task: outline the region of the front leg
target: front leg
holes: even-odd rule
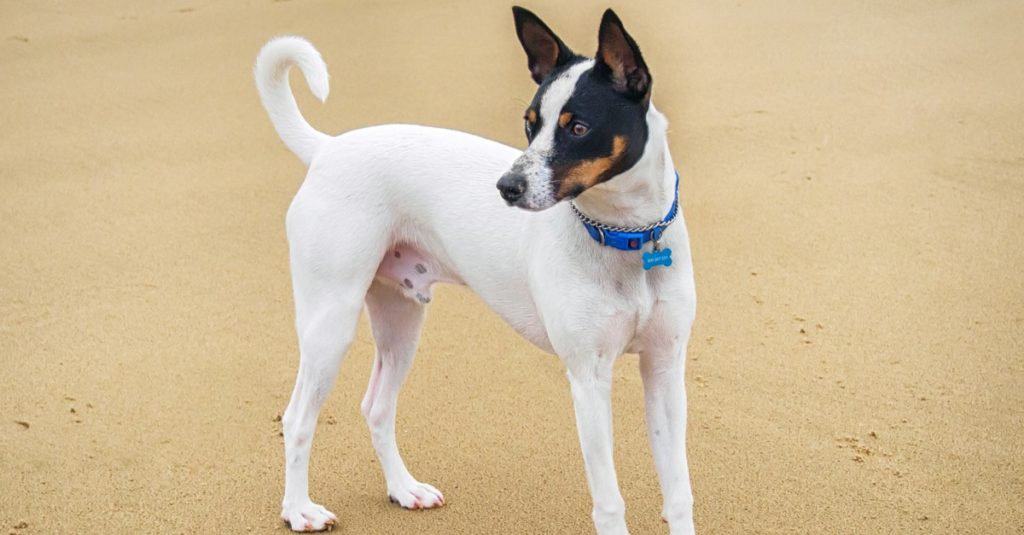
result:
[[[686,455],[686,430],[687,424],[685,378],[685,358],[688,333],[665,346],[642,352],[640,356],[640,369],[644,383],[646,417],[651,448],[663,494],[662,518],[669,523],[671,535],[691,535],[695,533],[693,517],[693,499]]]
[[[593,502],[592,516],[598,535],[618,535],[629,534],[625,522],[625,505],[619,490],[613,457],[612,417],[610,396],[612,368],[614,357],[592,356],[565,358],[579,434],[587,478]]]

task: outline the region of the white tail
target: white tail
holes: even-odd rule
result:
[[[292,65],[298,65],[311,91],[321,102],[325,101],[329,91],[328,74],[326,66],[320,55],[310,42],[300,37],[286,36],[272,39],[259,52],[255,67],[256,84],[263,104],[277,132],[287,146],[308,166],[319,146],[328,136],[312,127],[301,115],[288,82],[288,72]]]

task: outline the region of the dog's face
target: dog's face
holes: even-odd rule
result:
[[[540,85],[524,115],[525,131],[529,146],[497,184],[501,195],[509,205],[531,210],[543,210],[566,198],[574,198],[584,191],[629,169],[642,157],[648,134],[646,116],[650,101],[651,77],[635,42],[626,32],[617,16],[610,9],[604,13],[599,32],[599,47],[595,60],[576,55],[534,14],[522,8],[513,7],[517,33],[526,52],[531,76]]]

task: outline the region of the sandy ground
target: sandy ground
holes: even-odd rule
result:
[[[701,305],[688,363],[690,453],[698,526],[703,533],[1021,533],[1024,525],[1024,63],[1024,4],[982,1],[843,2],[622,4],[617,10],[643,47],[654,74],[656,104],[672,121],[672,149],[683,177],[683,203],[692,237]],[[278,140],[257,100],[250,69],[260,45],[276,33],[305,34],[321,49],[333,76],[332,97],[320,106],[296,83],[301,106],[314,124],[331,132],[396,121],[448,126],[522,146],[519,117],[533,90],[506,3],[301,1],[47,2],[5,0],[0,9],[0,533],[277,531],[283,464],[277,417],[288,400],[297,360],[282,218],[305,170]],[[518,337],[465,288],[442,288],[432,308],[417,361],[401,400],[398,437],[413,473],[446,492],[447,508],[409,513],[389,504],[358,406],[373,354],[365,321],[321,420],[312,463],[312,495],[342,516],[342,533],[589,533],[589,504],[563,368]],[[633,533],[663,533],[657,485],[643,427],[641,385],[634,356],[625,356],[617,367],[614,396],[618,468]],[[577,50],[593,50],[602,4],[530,3]]]

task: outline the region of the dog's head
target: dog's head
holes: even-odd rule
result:
[[[513,7],[517,35],[527,55],[530,74],[539,87],[524,115],[525,131],[529,146],[498,182],[497,187],[508,204],[530,210],[543,210],[566,198],[574,198],[584,191],[629,169],[642,157],[648,134],[646,117],[650,102],[652,79],[637,45],[612,10],[605,11],[600,25],[598,50],[594,59],[575,54],[535,15],[526,9]]]

